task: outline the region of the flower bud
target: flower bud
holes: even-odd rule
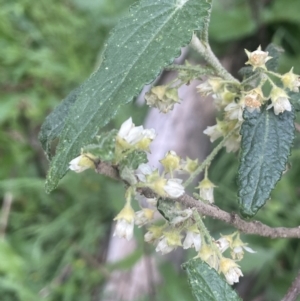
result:
[[[172,172],[179,168],[180,164],[180,157],[173,151],[169,151],[161,161],[160,159],[160,161],[164,168],[166,172],[172,173],[170,174],[172,175],[174,173]]]
[[[183,167],[183,170],[187,171],[189,173],[193,173],[197,168],[199,164],[198,161],[198,159],[193,160],[188,157],[187,157],[186,161]]]
[[[169,88],[166,86],[156,86],[151,89],[149,93],[148,91],[145,96],[146,102],[150,107],[154,107],[158,108],[160,112],[166,113],[171,110],[173,109],[174,105],[175,104],[179,102],[178,91],[176,88]]]
[[[95,164],[94,161],[96,158],[96,157],[89,153],[85,154],[83,154],[75,158],[69,162],[69,169],[74,171],[77,173],[83,172],[85,170],[91,168],[95,168]]]
[[[291,68],[291,70],[283,75],[282,75],[281,79],[285,88],[287,88],[294,92],[299,92],[300,80],[299,75],[293,73],[293,68]]]

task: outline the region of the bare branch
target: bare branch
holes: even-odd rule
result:
[[[199,200],[197,200],[186,194],[172,201],[178,202],[187,207],[192,208],[196,208],[199,213],[203,215],[208,216],[214,219],[217,219],[233,226],[237,229],[244,233],[249,234],[257,235],[265,237],[276,238],[300,238],[300,226],[293,228],[278,227],[274,228],[268,226],[258,221],[251,221],[249,222],[242,219],[235,213],[229,213],[220,209],[216,206],[209,205]],[[118,174],[118,169],[105,162],[101,162],[96,168],[96,171],[112,178],[121,180]],[[151,189],[147,188],[139,188],[139,192],[149,198],[152,198],[157,196]]]
[[[288,290],[287,294],[286,294],[282,300],[283,301],[296,301],[297,298],[300,294],[300,271],[299,271],[297,276]]]

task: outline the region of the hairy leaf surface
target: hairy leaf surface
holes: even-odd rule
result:
[[[187,272],[189,282],[194,296],[197,301],[242,301],[237,294],[218,273],[218,272],[200,259],[196,258],[188,261],[182,265],[183,269]]]
[[[290,91],[288,94],[290,98],[291,99],[289,99],[293,106],[296,111],[300,111],[300,93]]]
[[[294,111],[290,112],[286,111],[278,115],[275,115],[273,109],[267,110],[265,108],[258,112],[251,113],[247,110],[244,111],[244,120],[241,130],[242,139],[241,146],[241,155],[238,176],[238,183],[239,187],[238,198],[241,214],[246,217],[253,217],[257,212],[266,202],[269,197],[272,190],[281,177],[283,171],[285,170],[287,161],[294,136]]]
[[[64,127],[70,109],[75,102],[80,91],[80,87],[73,90],[46,118],[44,122],[41,127],[39,135],[39,139],[46,154],[48,159],[51,160],[52,156],[51,151],[51,144],[55,139],[59,137]]]
[[[195,30],[203,30],[211,6],[204,0],[143,0],[132,8],[129,16],[123,19],[116,27],[107,43],[100,68],[84,83],[75,103],[72,108],[61,136],[55,157],[52,161],[46,184],[46,191],[50,191],[56,187],[58,182],[65,174],[68,168],[68,162],[79,154],[80,148],[90,141],[96,134],[114,115],[121,106],[131,101],[140,91],[144,84],[151,82],[159,73],[161,69],[170,63],[174,58],[180,54],[180,48],[188,44]]]

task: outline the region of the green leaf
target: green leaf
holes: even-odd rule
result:
[[[203,30],[205,22],[208,22],[208,14],[211,6],[203,0],[159,0],[153,1],[143,0],[133,7],[129,16],[123,19],[116,27],[107,43],[103,56],[103,61],[100,67],[83,85],[75,104],[72,108],[61,136],[55,157],[52,162],[46,183],[46,191],[49,192],[57,186],[59,180],[64,176],[68,169],[68,162],[79,154],[80,148],[89,143],[96,134],[116,113],[121,106],[131,101],[141,90],[144,84],[151,82],[159,73],[161,69],[168,65],[174,58],[180,54],[180,48],[188,44],[195,30]]]
[[[266,202],[269,197],[272,190],[281,177],[283,171],[285,170],[287,161],[294,137],[294,111],[290,112],[286,111],[275,116],[273,109],[267,110],[264,108],[259,112],[256,111],[251,113],[247,110],[244,111],[244,121],[241,128],[241,132],[242,138],[240,164],[238,174],[238,183],[239,189],[238,194],[238,198],[241,214],[246,217],[253,217],[257,212]]]
[[[138,150],[136,150],[126,156],[119,164],[119,170],[121,178],[131,184],[135,184],[136,182],[136,176],[134,171],[137,169],[140,164],[148,162],[147,155],[144,151]]]
[[[93,144],[90,144],[82,148],[83,152],[84,153],[90,153],[101,160],[102,161],[111,161],[114,159],[115,155],[115,143],[117,134],[117,130],[113,130],[107,133],[103,133],[95,138]]]
[[[277,46],[274,44],[269,44],[265,50],[266,51],[267,51],[272,58],[273,59],[268,60],[266,64],[267,69],[270,71],[276,72],[277,70],[280,56],[284,51],[281,47]]]
[[[218,272],[200,259],[196,258],[188,261],[182,265],[183,269],[187,272],[189,283],[191,287],[195,300],[200,301],[242,301],[237,294],[218,273]]]
[[[55,108],[52,113],[49,114],[44,122],[41,127],[39,135],[39,139],[46,154],[48,159],[50,160],[52,159],[51,150],[51,144],[55,139],[59,137],[63,129],[69,112],[71,107],[75,102],[80,92],[80,87],[75,89]]]
[[[148,162],[147,155],[144,151],[139,150],[135,150],[126,156],[119,164],[119,168],[121,169],[125,167],[125,166],[133,170],[136,170],[140,164]]]
[[[159,198],[158,197],[157,205],[157,209],[162,216],[168,221],[170,221],[175,217],[176,211],[176,207],[174,211],[174,202],[167,199]]]
[[[296,111],[300,111],[300,93],[290,91],[288,94],[290,98],[291,99],[289,99],[293,106]]]

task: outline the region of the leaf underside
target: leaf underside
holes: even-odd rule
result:
[[[194,295],[196,301],[242,301],[237,294],[217,272],[207,264],[198,258],[187,261],[182,266],[184,270],[186,270],[193,295]]]
[[[162,69],[173,61],[180,53],[180,48],[188,44],[195,30],[203,30],[205,22],[208,22],[208,14],[211,6],[203,0],[158,0],[154,1],[142,0],[139,4],[132,7],[129,16],[120,21],[113,31],[104,51],[102,64],[98,70],[81,86],[81,90],[67,118],[54,159],[52,160],[46,183],[46,191],[49,192],[57,186],[59,180],[64,176],[68,169],[68,162],[79,154],[81,147],[90,142],[93,137],[97,134],[98,130],[108,123],[121,106],[131,101],[141,90],[144,84],[149,83],[157,76]]]
[[[241,214],[246,217],[253,217],[257,212],[266,202],[269,197],[271,192],[281,177],[286,165],[294,137],[294,111],[290,112],[286,111],[275,116],[273,109],[267,110],[264,108],[259,112],[256,111],[251,113],[247,110],[244,111],[244,121],[242,125],[241,132],[242,138],[240,164],[238,174],[238,182],[239,186],[238,199]]]

